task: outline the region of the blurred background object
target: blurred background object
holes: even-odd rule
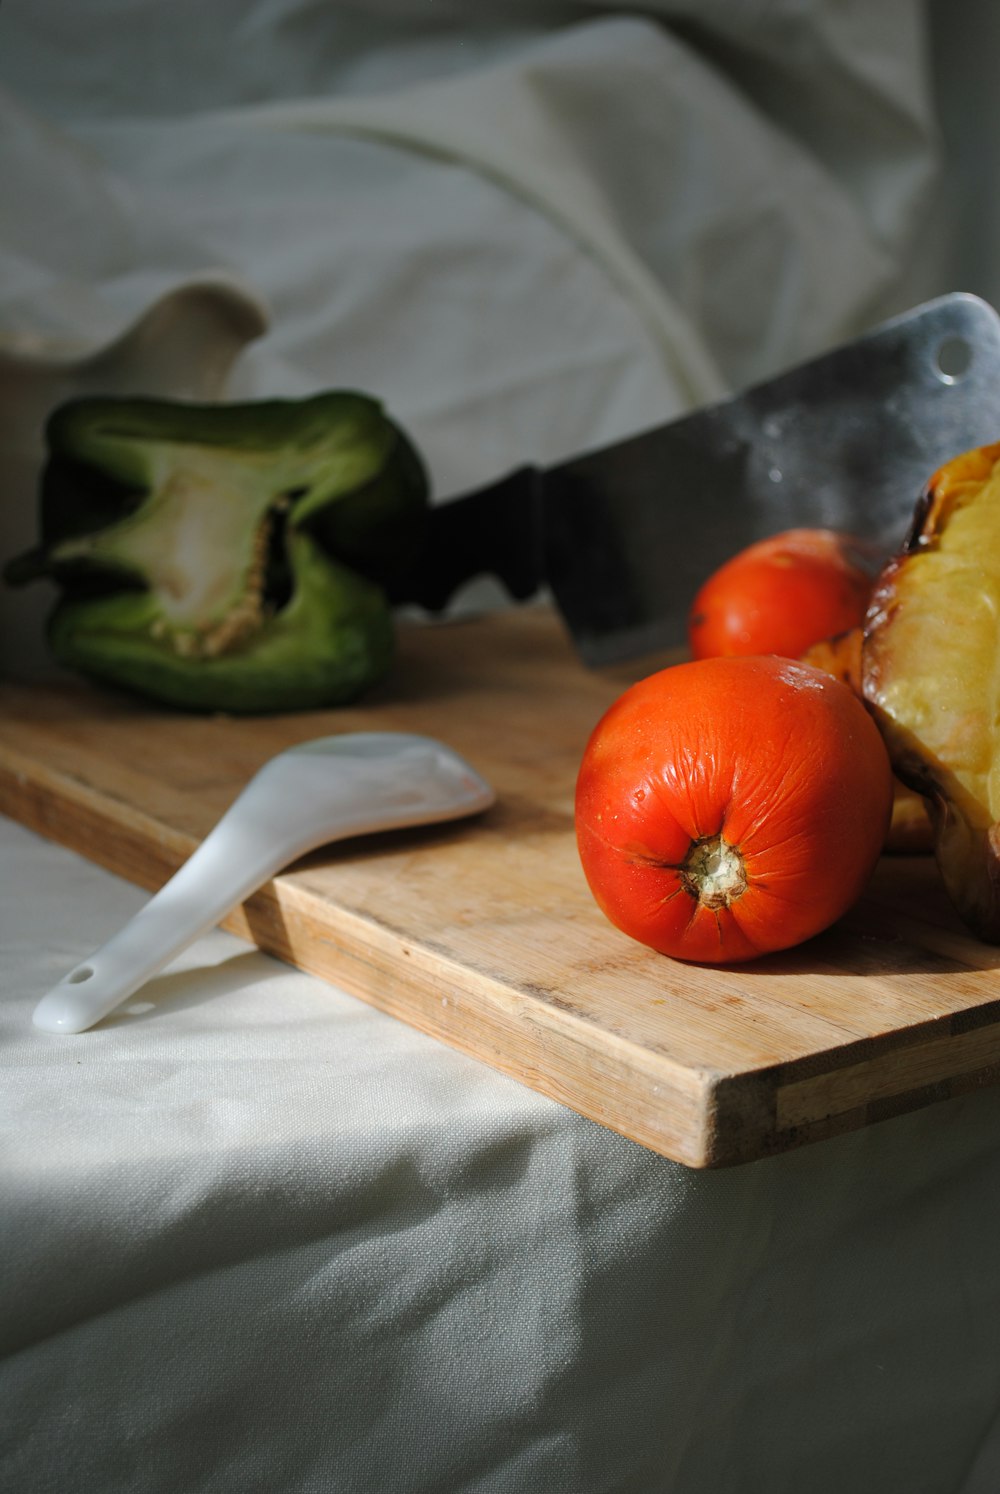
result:
[[[11,392],[24,362],[91,360],[164,297],[203,277],[223,277],[260,318],[219,397],[299,395],[331,387],[361,387],[388,401],[427,456],[437,499],[490,480],[526,459],[547,464],[623,436],[775,372],[943,289],[995,292],[988,60],[997,23],[983,3],[969,6],[960,32],[943,5],[909,1],[739,5],[720,0],[657,0],[639,15],[622,3],[377,0],[321,7],[304,0],[220,0],[208,10],[194,0],[47,0],[0,15],[0,479],[0,564],[21,547],[32,525],[40,411],[26,415]],[[18,674],[42,667],[40,596],[0,596],[0,668]],[[146,378],[130,365],[133,392],[167,393],[179,370],[151,343]],[[490,585],[480,583],[472,602],[489,604]]]

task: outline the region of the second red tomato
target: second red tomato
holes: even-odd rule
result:
[[[797,659],[810,645],[859,625],[864,617],[872,582],[858,555],[855,540],[829,529],[806,528],[787,531],[757,542],[736,554],[708,578],[695,597],[688,619],[688,639],[693,658],[773,653]]]

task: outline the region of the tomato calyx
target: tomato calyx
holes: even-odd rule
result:
[[[728,907],[742,896],[748,886],[744,859],[738,848],[725,840],[720,833],[692,841],[684,861],[678,869],[682,887],[701,905],[712,911]]]

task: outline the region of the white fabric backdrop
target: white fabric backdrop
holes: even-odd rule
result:
[[[32,540],[40,423],[54,393],[37,359],[91,355],[177,284],[220,269],[269,308],[272,327],[235,366],[231,396],[298,394],[341,384],[373,390],[409,428],[428,459],[439,498],[494,477],[525,460],[549,462],[630,433],[802,358],[939,288],[943,215],[934,211],[937,131],[923,63],[923,30],[916,0],[893,0],[870,16],[865,4],[660,4],[661,22],[590,4],[442,5],[316,6],[303,0],[182,0],[47,0],[6,7],[0,23],[0,201],[0,466],[8,496],[0,523],[0,563]],[[40,633],[50,594],[39,586],[27,593],[0,589],[0,666],[15,673],[44,667]],[[161,393],[160,359],[152,348],[146,378]]]
[[[200,942],[123,1014],[78,1039],[45,1038],[29,1027],[37,996],[138,908],[144,895],[8,822],[0,822],[3,1348],[0,1376],[0,1486],[24,1491],[446,1491],[451,1494],[780,1491],[992,1494],[1000,1480],[997,1230],[999,1096],[990,1091],[767,1163],[704,1177],[665,1162],[224,934]],[[101,349],[172,290],[219,274],[266,310],[268,324],[234,362],[229,395],[297,394],[345,383],[378,392],[422,445],[440,498],[529,458],[545,462],[623,435],[808,354],[941,288],[953,255],[921,7],[912,0],[651,3],[641,19],[616,4],[471,3],[139,0],[7,0],[0,17],[0,561],[32,539],[40,421],[54,394],[139,375],[119,359],[81,377],[71,360]],[[38,674],[45,595],[0,593],[3,669]],[[186,370],[155,326],[141,378],[210,387],[221,369]]]
[[[614,1491],[808,1494],[994,1494],[1000,1477],[999,1091],[990,1090],[770,1161],[705,1175],[662,1160],[397,1022],[219,932],[190,951],[122,1013],[80,1038],[41,1037],[29,1025],[35,997],[142,904],[142,893],[7,821],[0,821],[0,929],[4,948],[2,1209],[3,1359],[0,1363],[0,1487],[37,1494],[177,1494],[473,1491],[477,1494],[610,1494]]]

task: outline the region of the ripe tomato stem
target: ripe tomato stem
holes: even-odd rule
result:
[[[884,846],[894,787],[888,753],[875,720],[849,685],[806,663],[762,655],[679,662],[639,680],[618,697],[593,730],[579,767],[575,799],[577,839],[584,874],[603,913],[624,933],[669,957],[713,964],[751,960],[799,944],[833,924],[861,894]]]
[[[711,910],[729,906],[746,891],[747,883],[744,860],[739,850],[724,839],[719,833],[693,841],[680,869],[680,878],[685,890],[701,904]]]

